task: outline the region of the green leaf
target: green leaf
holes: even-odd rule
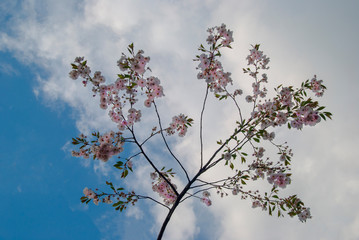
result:
[[[244,175],[240,178],[248,180],[250,177],[249,175]]]
[[[123,162],[122,161],[118,161],[114,166],[123,166]]]
[[[133,52],[134,44],[132,42],[128,47],[131,51],[130,50],[131,54]]]
[[[123,201],[119,201],[115,203],[111,206],[116,207],[124,203]]]
[[[333,113],[328,112],[324,112],[324,113],[329,119],[333,119],[331,118],[332,114]]]
[[[115,191],[115,187],[114,189],[112,182],[110,182],[106,181],[106,184],[109,185],[112,190]]]
[[[319,115],[325,120],[326,120],[326,116],[325,118],[324,114],[320,113]]]
[[[127,177],[128,173],[128,171],[129,170],[125,169],[121,176],[121,178],[123,178]]]

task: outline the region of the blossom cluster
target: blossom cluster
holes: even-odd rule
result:
[[[202,201],[205,205],[210,206],[212,205],[212,201],[209,199],[210,195],[211,194],[207,191],[203,191],[202,193],[203,197],[201,199],[201,203]]]
[[[86,82],[89,78],[89,75],[91,72],[90,68],[86,65],[86,61],[84,61],[84,57],[76,57],[73,64],[72,65],[73,70],[69,72],[70,79],[71,77],[74,81],[75,80],[80,76],[85,79],[86,79]]]
[[[178,116],[174,116],[170,125],[166,130],[168,135],[171,135],[175,133],[175,131],[177,131],[179,136],[182,137],[186,134],[188,126],[191,126],[193,119],[189,118],[183,114],[179,114]]]
[[[74,157],[83,157],[84,159],[88,159],[90,155],[88,151],[88,149],[81,149],[78,151],[71,150],[73,151],[71,151],[71,155]]]
[[[205,50],[203,46],[201,46],[200,50],[208,53],[209,54],[203,53],[197,57],[200,62],[197,68],[201,70],[196,77],[199,79],[204,79],[208,85],[211,91],[214,91],[214,93],[223,92],[229,83],[232,84],[231,73],[227,72],[224,72],[222,65],[219,61],[215,59],[215,56],[220,56],[219,48],[224,47],[230,47],[230,43],[233,42],[232,31],[226,29],[226,27],[224,24],[219,27],[211,28],[207,30],[210,34],[207,41],[211,46],[210,50]],[[217,42],[220,40],[222,41],[217,45]]]
[[[268,64],[270,60],[267,56],[262,53],[264,52],[259,50],[260,45],[258,44],[256,45],[252,45],[252,49],[250,49],[250,53],[247,57],[248,62],[248,66],[254,65],[255,69],[253,70],[249,67],[243,69],[244,73],[249,74],[250,77],[254,78],[254,82],[252,84],[253,94],[251,95],[246,95],[245,100],[249,103],[254,102],[256,101],[258,97],[262,98],[266,97],[267,93],[267,89],[264,87],[262,87],[262,84],[267,83],[268,78],[266,73],[263,73],[260,78],[258,76],[260,68],[261,69],[265,70],[269,69]],[[252,117],[256,117],[254,116],[253,115],[258,113],[254,111],[252,114]]]
[[[144,57],[143,55],[144,51],[143,50],[139,50],[136,55],[133,56],[133,58],[128,58],[124,55],[118,60],[117,64],[119,67],[121,71],[125,71],[129,68],[133,71],[140,75],[143,75],[145,71],[146,64],[150,61],[150,57]],[[132,43],[129,47],[129,51],[132,52],[133,52],[133,45]]]
[[[150,107],[154,99],[157,98],[164,96],[163,89],[164,88],[160,85],[160,81],[158,78],[154,77],[150,77],[145,81],[144,79],[140,79],[137,83],[140,87],[145,87],[147,88],[146,92],[147,98],[144,103],[144,104],[146,107]]]
[[[93,134],[96,138],[96,140],[92,140],[91,145],[86,139],[87,137],[83,135],[73,139],[73,144],[82,144],[79,151],[72,151],[72,156],[88,158],[92,154],[94,159],[96,158],[106,163],[111,157],[120,153],[123,151],[124,140],[122,137],[121,132],[113,133],[115,132],[111,131],[102,135],[98,133]]]
[[[298,129],[302,129],[303,125],[313,126],[321,121],[321,116],[319,110],[324,109],[318,106],[318,102],[314,102],[309,98],[303,101],[303,96],[307,96],[304,88],[299,89],[295,91],[292,87],[280,87],[280,90],[277,89],[278,95],[271,100],[266,100],[263,102],[259,101],[256,106],[257,108],[253,110],[252,114],[252,118],[261,118],[261,128],[264,129],[273,126],[271,127],[281,126],[285,124],[289,124],[289,126]],[[319,87],[318,87],[313,90],[317,95]],[[331,113],[324,112],[329,118]],[[323,86],[320,91],[320,93],[323,94]],[[310,89],[309,84],[306,88]]]
[[[227,72],[224,72],[221,63],[206,54],[201,54],[199,58],[200,62],[200,63],[197,68],[201,70],[201,71],[197,76],[198,79],[205,79],[211,91],[214,91],[214,93],[223,92],[227,85],[230,83],[232,84],[231,73]]]
[[[289,174],[279,173],[273,173],[275,174],[270,174],[267,178],[267,179],[270,184],[274,184],[274,186],[279,186],[277,187],[285,188],[291,181],[289,176],[290,176]]]
[[[311,80],[310,85],[311,85],[311,89],[315,94],[318,98],[319,97],[323,96],[325,88],[322,84],[323,80],[317,80],[317,76],[315,74],[314,76]]]
[[[269,67],[267,66],[270,60],[267,56],[263,54],[263,51],[260,51],[259,48],[259,44],[258,44],[254,46],[253,47],[250,51],[250,53],[247,57],[246,59],[248,60],[248,65],[252,65],[256,66],[256,69],[268,69]],[[256,74],[255,72],[251,74]]]
[[[95,205],[98,205],[100,201],[100,196],[97,194],[92,190],[85,187],[83,191],[85,198],[89,199],[93,199],[92,200]],[[108,195],[104,197],[103,196],[102,201],[103,203],[112,204],[113,202],[110,195]]]
[[[306,222],[306,220],[312,218],[310,211],[310,208],[304,207],[304,203],[295,195],[284,198],[279,198],[277,194],[278,190],[274,190],[270,196],[274,199],[270,203],[268,197],[262,197],[257,191],[254,193],[247,192],[252,199],[252,208],[260,208],[264,211],[269,210],[271,215],[276,207],[279,215],[277,216],[283,216],[281,210],[287,211],[286,210],[287,207],[289,211],[288,214],[292,217],[297,216],[301,222]]]
[[[310,211],[310,208],[303,208],[301,212],[298,215],[298,217],[301,222],[305,222],[307,219],[312,218]]]
[[[303,127],[303,123],[305,125],[313,126],[320,122],[321,121],[321,117],[319,115],[318,111],[315,111],[312,107],[308,106],[306,106],[299,108],[299,109],[296,113],[296,117],[295,119],[291,121],[291,126],[295,128],[300,129]]]
[[[252,163],[248,165],[249,167],[248,172],[251,176],[252,180],[256,180],[260,178],[264,179],[265,175],[267,175],[267,179],[269,183],[274,185],[274,187],[278,187],[285,188],[290,182],[290,174],[285,174],[290,170],[290,166],[289,168],[291,158],[293,155],[292,150],[285,144],[280,145],[276,145],[272,142],[271,143],[279,150],[278,154],[280,155],[279,160],[275,163],[269,160],[269,158],[264,159],[264,155],[265,149],[262,147],[258,147],[254,148],[254,153],[252,154],[255,158]],[[262,130],[261,133],[264,139],[272,141],[275,133],[269,133],[266,131]],[[271,134],[273,138],[269,139],[269,137]]]
[[[263,133],[263,137],[262,135],[263,140],[273,141],[275,137],[275,132],[267,133],[269,132],[265,131]]]
[[[275,164],[273,162],[267,161],[263,161],[262,159],[258,159],[253,162],[253,163],[249,165],[249,170],[251,171],[248,171],[251,175],[252,180],[256,180],[260,178],[264,179],[266,174],[267,180],[269,184],[273,184],[274,187],[278,187],[285,188],[291,182],[290,177],[291,174],[284,173],[291,169],[285,165],[287,165],[289,161],[288,161],[287,157],[284,164],[280,161]]]
[[[146,65],[151,58],[143,56],[144,51],[140,50],[134,55],[133,48],[133,44],[131,44],[128,49],[132,55],[132,57],[128,57],[124,54],[117,63],[121,71],[125,71],[125,74],[118,74],[117,80],[111,84],[104,84],[105,79],[100,71],[96,71],[92,78],[90,75],[91,71],[83,57],[77,57],[72,65],[73,70],[69,74],[71,78],[75,80],[80,76],[84,79],[83,84],[86,85],[90,81],[94,86],[92,90],[95,94],[100,93],[100,108],[107,109],[110,105],[109,115],[112,121],[116,123],[121,131],[128,127],[132,126],[136,122],[140,121],[141,117],[141,111],[132,106],[138,101],[137,96],[138,89],[141,89],[141,94],[145,94],[147,98],[144,102],[145,107],[150,107],[154,99],[164,96],[163,89],[158,78],[153,76],[146,78],[142,77],[146,70]],[[127,102],[129,103],[128,114],[126,115],[123,110]]]
[[[96,205],[97,205],[101,202],[108,204],[112,204],[112,206],[116,208],[114,209],[122,211],[127,208],[128,204],[135,205],[135,203],[142,197],[138,195],[133,191],[126,193],[125,193],[123,188],[119,188],[115,189],[112,183],[106,181],[106,184],[110,186],[114,193],[110,194],[102,192],[101,192],[97,189],[96,188],[96,192],[86,187],[83,189],[84,196],[81,197],[81,202],[88,204],[91,200]],[[116,202],[114,204],[114,201],[118,201]]]
[[[177,197],[175,193],[171,187],[163,177],[159,176],[156,172],[154,172],[150,174],[152,181],[153,179],[152,186],[152,190],[160,195],[160,197],[164,198],[164,200],[163,200],[166,205],[171,205],[176,201]],[[172,183],[172,185],[175,189],[177,188],[175,184]],[[168,181],[170,181],[170,178],[167,178]],[[164,174],[165,177],[166,175],[166,173],[162,173]]]
[[[225,47],[230,47],[230,42],[231,44],[234,40],[233,39],[233,31],[231,31],[228,29],[227,29],[225,24],[220,25],[222,26],[213,27],[208,29],[207,31],[209,34],[209,35],[206,41],[210,45],[216,45],[217,41],[220,40],[221,40],[220,44]]]

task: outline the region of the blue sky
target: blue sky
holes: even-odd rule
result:
[[[76,56],[85,56],[93,69],[101,70],[110,82],[118,72],[116,62],[131,41],[151,57],[150,66],[154,75],[160,78],[165,89],[166,101],[159,102],[160,111],[164,112],[163,120],[168,122],[173,115],[183,112],[198,120],[204,84],[196,79],[196,65],[192,62],[199,44],[205,42],[207,28],[225,23],[234,33],[233,50],[224,51],[222,62],[226,71],[232,72],[233,78],[245,92],[251,91],[251,86],[241,73],[250,44],[260,43],[263,50],[271,58],[268,89],[281,83],[297,85],[316,74],[323,80],[328,89],[321,101],[334,115],[334,120],[300,132],[276,129],[278,138],[288,141],[294,152],[292,183],[284,194],[298,193],[311,208],[313,219],[304,224],[288,217],[277,219],[250,208],[250,202],[231,197],[224,199],[213,196],[213,206],[208,208],[195,201],[188,201],[177,211],[168,228],[166,239],[337,239],[352,240],[359,238],[359,211],[356,200],[359,196],[359,166],[355,150],[358,145],[358,93],[359,81],[357,72],[359,49],[359,34],[357,30],[359,3],[355,1],[296,1],[224,1],[219,4],[215,0],[199,1],[124,1],[87,0],[81,1],[20,1],[2,0],[0,5],[0,79],[2,86],[0,109],[1,128],[0,141],[0,198],[0,239],[154,239],[165,215],[158,207],[149,202],[143,202],[121,215],[108,206],[82,205],[79,200],[84,187],[103,188],[107,179],[120,184],[118,173],[108,164],[74,158],[70,155],[72,137],[95,130],[106,131],[114,127],[102,110],[98,108],[98,100],[92,98],[90,91],[68,77],[71,63]],[[231,131],[231,108],[210,100],[206,114],[206,147],[210,151],[219,137]],[[173,150],[182,157],[184,165],[193,173],[197,163],[192,159],[198,159],[197,125],[185,139],[172,138]],[[123,185],[154,196],[150,189],[149,169],[139,161],[134,163],[136,171]],[[163,153],[155,141],[147,149],[157,159],[164,161]],[[143,120],[144,128],[152,128],[151,122],[154,118],[150,116]],[[209,173],[208,179],[220,173]]]
[[[77,239],[82,237],[97,238],[101,237],[99,231],[84,211],[72,211],[70,205],[75,206],[79,200],[77,196],[84,185],[78,179],[85,178],[91,181],[91,173],[81,170],[81,166],[72,160],[61,148],[76,130],[71,119],[69,112],[64,109],[61,113],[43,106],[35,96],[32,89],[36,81],[36,75],[32,68],[21,64],[8,53],[2,52],[1,57],[2,66],[1,79],[4,89],[1,99],[1,121],[4,125],[1,136],[1,179],[5,184],[1,185],[2,208],[1,208],[0,239]]]

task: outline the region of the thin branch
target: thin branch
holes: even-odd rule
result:
[[[214,186],[209,187],[204,189],[199,190],[192,194],[187,192],[188,195],[190,195],[186,197],[181,200],[180,203],[181,203],[187,199],[191,197],[195,197],[199,198],[201,197],[195,196],[195,195],[201,192],[212,189],[213,188],[217,188]]]
[[[219,180],[212,182],[208,182],[198,179],[197,180],[197,181],[202,182],[204,183],[202,184],[201,184],[190,187],[190,189],[194,189],[195,188],[204,186],[213,184],[224,181],[228,180],[228,178],[226,179]]]
[[[166,207],[169,211],[170,209],[171,208],[166,205],[152,198],[147,196],[137,195],[136,196],[140,199],[147,199],[151,200],[164,207]]]
[[[160,128],[160,132],[164,142],[168,150],[172,156],[177,162],[180,166],[184,172],[188,181],[190,181],[188,174],[186,170],[182,164],[173,153],[168,145],[168,144],[163,133],[163,130],[161,122],[160,115],[159,115],[157,107],[154,101],[153,100],[154,107],[155,105],[155,109],[158,119]]]
[[[203,166],[203,115],[205,108],[205,106],[208,94],[209,86],[209,84],[207,84],[206,92],[201,112],[200,121],[200,156],[201,154],[200,158],[201,162],[200,168],[204,167]]]
[[[243,121],[242,114],[241,115],[241,110],[237,102],[234,97],[234,96],[231,95],[227,90],[227,89],[224,90],[227,92],[227,96],[229,96],[234,102],[238,110],[241,122]]]
[[[139,152],[135,154],[128,158],[126,159],[129,160],[143,153],[141,152]]]
[[[161,132],[159,131],[158,131],[154,133],[150,133],[152,134],[144,140],[141,144],[141,146],[145,144],[148,140],[159,133]]]
[[[131,130],[133,129],[128,128],[129,130],[132,134],[135,142],[140,149],[142,153],[145,158],[156,172],[160,175],[159,176],[163,178],[166,182],[172,189],[177,196],[179,195],[179,194],[176,189],[173,185],[162,173],[154,164],[146,154],[144,150],[140,144],[137,140],[133,131]]]

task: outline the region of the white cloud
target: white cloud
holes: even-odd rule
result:
[[[358,33],[349,29],[356,29],[357,15],[352,12],[357,3],[353,1],[347,6],[324,2],[320,5],[307,1],[292,3],[281,1],[269,4],[265,1],[258,1],[255,8],[253,2],[227,1],[220,4],[216,1],[82,1],[58,1],[45,4],[35,0],[26,2],[18,12],[7,10],[13,14],[8,32],[0,32],[0,50],[10,50],[20,61],[43,68],[34,93],[39,92],[47,105],[54,107],[64,103],[72,107],[78,129],[86,133],[93,129],[107,130],[113,127],[104,112],[98,108],[98,100],[92,98],[90,91],[68,78],[69,64],[75,56],[85,56],[93,70],[101,69],[109,81],[117,74],[116,61],[129,43],[134,42],[136,47],[144,49],[151,58],[150,66],[154,74],[160,78],[165,89],[166,100],[160,100],[158,104],[164,122],[170,121],[171,116],[182,112],[194,118],[195,124],[188,137],[170,141],[177,146],[173,149],[193,174],[198,164],[199,153],[198,130],[199,113],[205,91],[203,82],[197,80],[193,59],[199,44],[205,42],[205,28],[225,22],[234,32],[234,50],[225,50],[223,58],[224,69],[233,73],[233,77],[246,92],[251,90],[248,78],[244,78],[241,70],[245,63],[244,59],[250,44],[261,43],[262,48],[271,58],[271,68],[269,74],[270,86],[275,86],[283,82],[287,84],[298,84],[316,73],[325,80],[328,90],[323,99],[329,110],[334,112],[334,121],[323,123],[318,127],[300,132],[277,131],[278,138],[287,140],[294,150],[293,169],[293,182],[288,191],[299,192],[305,202],[311,205],[314,218],[304,225],[290,218],[276,220],[259,211],[250,209],[250,203],[231,198],[222,201],[216,198],[210,212],[221,227],[207,230],[198,218],[193,202],[185,202],[171,221],[166,234],[181,239],[195,239],[205,231],[209,231],[219,239],[255,239],[272,238],[283,239],[287,235],[292,239],[309,238],[324,239],[354,239],[359,236],[355,228],[359,220],[355,200],[358,196],[358,167],[355,151],[358,144],[357,109],[358,96],[356,92],[358,85],[356,69],[359,50],[357,45]],[[207,149],[214,149],[215,141],[231,132],[234,110],[223,103],[210,99],[205,114],[205,134],[206,157],[211,153]],[[152,212],[156,218],[155,232],[165,217],[155,207]],[[101,163],[94,167],[103,174],[110,174],[108,166]],[[135,184],[142,190],[140,183],[149,181],[147,173],[139,176]],[[147,148],[160,160],[162,152],[151,145]],[[150,118],[144,118],[144,128],[151,129]],[[224,172],[208,172],[208,179]],[[138,167],[144,173],[150,170]],[[142,216],[134,210],[134,216]]]

